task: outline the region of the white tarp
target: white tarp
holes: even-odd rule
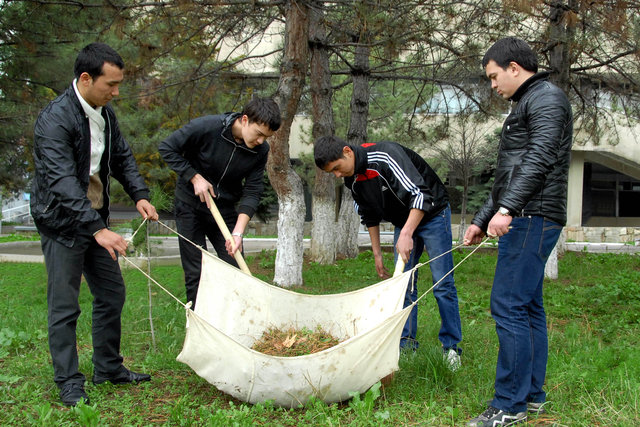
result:
[[[383,281],[360,290],[341,294],[323,295],[307,295],[297,293],[271,285],[248,275],[203,251],[202,271],[195,312],[187,308],[187,328],[184,346],[177,360],[190,366],[196,373],[221,390],[243,401],[255,403],[271,400],[278,406],[295,407],[302,405],[313,395],[327,403],[348,400],[350,391],[364,392],[382,378],[398,369],[399,345],[402,330],[411,308],[401,309],[410,272]],[[268,328],[316,329],[317,325],[344,342],[318,353],[295,357],[270,356],[249,349]]]

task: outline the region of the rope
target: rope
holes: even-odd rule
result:
[[[142,227],[147,221],[147,220],[145,217],[144,219],[137,229],[136,230],[131,236],[129,239],[124,239],[126,240],[130,243],[132,242],[135,236],[140,230]]]
[[[154,279],[146,272],[140,268],[137,264],[132,261],[127,257],[123,255],[120,255],[122,258],[134,267],[155,284],[184,307],[187,308],[187,305],[185,304],[178,298]],[[145,218],[141,224],[131,236],[130,238],[126,239],[129,243],[132,242],[135,236],[140,230],[145,223],[146,223],[147,219]],[[158,220],[157,222],[164,226],[170,230],[173,231],[173,230]],[[196,245],[192,242],[191,243],[202,250],[200,246]],[[149,260],[146,261],[149,262]]]
[[[157,222],[161,225],[177,235],[181,238],[183,239],[197,248],[204,252],[206,252],[206,250],[201,246],[193,242],[175,230],[174,230],[170,227],[159,220]]]
[[[424,296],[430,292],[449,275],[481,247],[487,243],[490,237],[486,237],[482,242],[439,280],[413,302],[412,305],[416,305]],[[185,304],[138,266],[127,257],[121,255],[126,261],[137,269],[150,280],[185,308],[187,308],[187,304]],[[448,254],[457,249],[461,248],[465,244],[460,244],[441,254],[422,263],[416,265],[409,271],[413,272],[419,268],[424,266],[441,257]],[[157,220],[158,224],[159,224],[202,251],[207,252],[204,248],[190,240],[159,220]],[[145,218],[138,228],[127,241],[131,242],[135,236],[146,222]]]
[[[487,243],[490,238],[486,237],[483,241],[457,264],[439,280],[434,284],[411,304],[416,305],[424,296],[430,292],[443,280],[457,268],[481,247]],[[419,264],[414,267],[411,271],[412,271],[427,264],[431,261],[456,249],[464,245],[462,244],[444,253],[424,263]]]
[[[159,283],[143,270],[135,263],[128,258],[128,257],[121,255],[123,259],[133,266],[134,267],[150,280],[159,287],[170,296],[176,300],[179,304],[186,308],[188,306],[181,301],[168,290]]]

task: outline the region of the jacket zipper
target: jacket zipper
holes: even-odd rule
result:
[[[107,204],[107,213],[106,224],[107,228],[109,224],[110,212],[110,202],[109,198],[110,184],[110,180],[109,178],[111,174],[110,166],[111,144],[112,143],[111,136],[111,127],[109,115],[108,110],[105,110],[107,118],[108,128],[109,126],[108,137],[108,152],[107,173],[106,192],[105,196]]]
[[[223,180],[229,168],[231,162],[238,147],[234,146],[233,150],[225,166],[225,168],[217,184],[218,189],[219,188],[222,180]]]

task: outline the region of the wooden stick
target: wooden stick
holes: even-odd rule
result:
[[[231,240],[231,245],[234,250],[236,249],[235,240],[231,234],[218,209],[213,199],[209,193],[207,193],[210,208],[209,208],[215,220],[225,239],[226,240]],[[234,254],[235,259],[239,266],[242,271],[249,275],[252,275],[244,259],[240,250],[237,250]]]

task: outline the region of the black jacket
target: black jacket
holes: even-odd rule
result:
[[[64,93],[51,102],[41,111],[35,124],[34,135],[34,151],[35,173],[30,202],[33,219],[39,231],[69,247],[73,246],[77,229],[84,226],[92,233],[107,226],[109,213],[109,177],[113,176],[122,184],[124,189],[135,202],[149,198],[149,191],[138,171],[132,152],[120,132],[115,114],[109,105],[102,108],[102,115],[105,120],[105,148],[101,161],[100,177],[103,184],[104,206],[99,210],[92,209],[87,194],[89,182],[91,147],[91,138],[89,121],[71,84]]]
[[[231,133],[231,127],[235,119],[241,117],[237,112],[218,115],[210,115],[194,119],[183,127],[177,130],[159,144],[159,150],[164,160],[178,175],[175,194],[176,198],[194,207],[202,205],[200,199],[196,196],[190,179],[198,173],[213,185],[218,207],[222,209],[230,209],[237,203],[238,213],[244,213],[251,217],[255,213],[264,188],[263,175],[270,147],[266,142],[251,149],[245,145],[236,143]]]
[[[390,221],[395,227],[403,227],[409,215],[411,209],[416,208],[425,212],[421,225],[433,218],[448,205],[448,193],[440,179],[423,158],[413,151],[395,142],[366,143],[359,147],[351,147],[355,156],[354,176],[344,178],[345,186],[351,190],[358,213],[366,227],[377,226],[383,220]]]
[[[573,128],[572,107],[563,91],[548,81],[549,73],[538,73],[522,84],[511,99],[514,104],[503,125],[493,188],[488,200],[471,221],[485,231],[490,220],[500,207],[508,208],[514,216],[534,215],[544,217],[562,225],[566,224],[566,207],[568,175]]]

